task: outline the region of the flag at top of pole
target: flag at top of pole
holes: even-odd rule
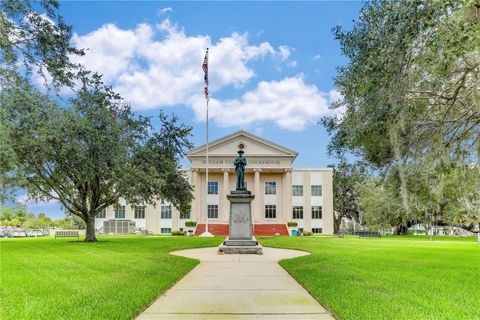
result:
[[[204,60],[202,66],[204,73],[205,86],[204,89],[205,98],[208,100],[208,87],[209,83],[208,78],[208,51],[209,49],[207,47]]]

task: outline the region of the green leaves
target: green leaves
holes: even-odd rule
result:
[[[471,1],[444,1],[417,1],[397,2],[373,1],[366,4],[361,13],[360,19],[349,32],[339,27],[333,30],[335,37],[339,40],[343,54],[349,58],[348,65],[339,69],[336,84],[344,99],[337,107],[345,107],[347,111],[342,119],[338,119],[326,127],[333,134],[332,149],[338,153],[338,149],[347,149],[380,167],[392,164],[398,160],[392,151],[391,128],[395,126],[403,146],[401,157],[418,157],[425,151],[436,152],[439,145],[432,142],[435,137],[440,137],[440,142],[452,152],[461,153],[464,149],[472,153],[472,147],[480,145],[480,105],[478,100],[480,71],[480,9]]]
[[[83,55],[83,51],[75,48],[70,45],[72,34],[72,27],[66,24],[57,12],[58,1],[48,0],[40,2],[28,0],[3,0],[0,5],[0,60],[5,62],[0,68],[0,80],[13,76],[23,76],[28,78],[32,73],[42,76],[45,80],[52,81],[54,86],[67,85],[72,86],[75,75],[80,70],[80,66],[70,61],[71,56]]]
[[[369,178],[369,173],[364,163],[358,162],[350,164],[343,161],[333,167],[333,183],[334,205],[336,214],[335,219],[335,225],[338,229],[342,217],[346,217],[350,219],[354,219],[357,222],[362,222],[363,218],[359,202],[359,194],[357,189],[357,185],[365,181]]]
[[[460,1],[445,0],[429,1],[414,0],[410,1],[371,1],[366,3],[352,29],[348,31],[339,26],[333,29],[334,36],[340,43],[342,52],[349,60],[348,64],[339,68],[335,83],[343,98],[334,108],[345,108],[346,112],[342,118],[327,118],[322,121],[332,136],[329,152],[341,157],[347,152],[353,153],[381,173],[382,179],[362,189],[360,201],[369,221],[375,223],[383,220],[392,223],[398,215],[402,223],[416,219],[421,219],[419,207],[434,213],[447,222],[454,222],[449,217],[450,213],[457,212],[456,206],[470,207],[475,201],[462,199],[469,194],[468,188],[458,187],[462,195],[456,195],[443,187],[452,178],[451,172],[478,162],[480,150],[480,8],[477,1],[464,0]],[[464,179],[471,186],[477,186],[473,180]],[[401,203],[403,208],[399,208],[391,201]]]
[[[93,218],[101,210],[116,203],[122,198],[133,204],[140,203],[153,203],[160,199],[167,199],[183,212],[189,212],[192,197],[191,188],[185,177],[179,170],[179,160],[184,151],[192,147],[188,139],[191,129],[181,124],[176,117],[168,117],[160,112],[160,126],[158,131],[151,127],[150,119],[132,113],[130,106],[110,87],[103,83],[101,75],[89,72],[69,59],[77,55],[82,55],[83,51],[71,46],[72,27],[66,24],[57,12],[59,4],[55,1],[5,0],[0,4],[0,56],[2,63],[0,67],[0,159],[0,200],[14,187],[23,187],[35,199],[56,199],[72,214],[82,218],[87,224],[87,239],[94,242]],[[74,97],[64,101],[43,93],[31,84],[33,76],[43,76],[46,88],[70,87],[74,92]]]
[[[132,203],[153,203],[160,199],[166,199],[184,212],[189,212],[192,197],[190,184],[179,170],[178,159],[191,145],[188,140],[190,128],[178,123],[178,119],[160,114],[161,122],[160,130],[156,133],[147,118],[132,114],[129,106],[107,87],[98,82],[95,86],[84,86],[75,98],[69,99],[69,107],[62,107],[45,95],[40,93],[24,81],[20,80],[17,87],[8,87],[0,93],[0,100],[2,131],[2,142],[8,146],[7,150],[13,155],[9,161],[1,164],[2,172],[23,182],[30,195],[37,199],[57,199],[71,213],[80,217],[86,222],[92,219],[101,210],[116,203],[121,197]]]

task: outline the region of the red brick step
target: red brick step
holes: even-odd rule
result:
[[[287,236],[289,235],[288,230],[285,224],[255,224],[253,232],[255,236],[272,236],[276,235]],[[229,230],[229,224],[209,224],[208,228],[210,233],[216,236],[228,236]],[[205,232],[205,224],[198,224],[195,232],[195,236],[198,236]]]
[[[216,236],[228,236],[229,230],[229,225],[227,224],[210,224],[209,222],[208,228],[210,233]],[[196,229],[195,232],[195,236],[198,236],[205,232],[205,224],[198,224]]]
[[[285,224],[255,224],[254,227],[254,235],[257,236],[272,236],[276,235],[287,236],[289,235],[288,230]]]

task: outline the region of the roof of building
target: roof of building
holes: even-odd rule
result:
[[[298,154],[297,152],[285,147],[250,133],[243,130],[241,130],[228,135],[223,137],[219,139],[209,142],[209,149],[226,142],[243,136],[268,146],[277,150],[288,156],[295,158]],[[193,156],[197,155],[206,149],[206,144],[204,144],[187,152],[187,157]]]

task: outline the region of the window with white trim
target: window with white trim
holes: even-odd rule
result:
[[[180,213],[180,219],[184,220],[189,219],[190,219],[190,212],[185,212],[187,213],[181,212]]]
[[[171,228],[161,228],[160,231],[161,234],[171,234]]]
[[[265,218],[268,219],[276,219],[276,205],[265,205]]]
[[[115,219],[125,219],[125,206],[116,206],[114,215]]]
[[[322,206],[312,206],[312,219],[322,219]]]
[[[303,185],[293,185],[292,188],[292,195],[295,196],[303,196]]]
[[[218,219],[218,205],[208,205],[207,208],[208,215],[208,219]]]
[[[145,206],[135,206],[134,209],[134,218],[137,219],[145,219]]]
[[[276,193],[276,182],[274,181],[266,181],[265,184],[265,195],[275,195]]]
[[[322,185],[311,185],[311,196],[322,196]]]
[[[322,234],[323,232],[322,228],[312,228],[312,232],[315,234]]]
[[[303,206],[293,206],[293,219],[303,219]]]
[[[218,181],[209,181],[208,184],[208,194],[218,194],[218,188],[219,184]]]
[[[102,209],[95,217],[95,218],[102,219],[106,218],[106,209]]]
[[[161,219],[171,219],[172,217],[172,206],[170,205],[162,205],[161,208]]]

